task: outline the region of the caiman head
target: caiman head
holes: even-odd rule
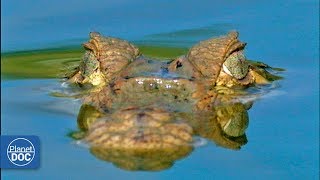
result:
[[[219,37],[200,42],[191,48],[186,56],[178,58],[168,65],[169,71],[174,72],[178,71],[191,76],[189,78],[205,79],[209,80],[212,85],[217,86],[225,86],[229,87],[236,86],[240,86],[245,87],[254,84],[265,84],[281,78],[270,73],[266,70],[273,68],[265,64],[247,60],[244,54],[244,50],[246,43],[241,42],[238,38],[238,32],[230,32],[228,35]],[[121,71],[125,70],[127,66],[137,59],[140,54],[139,49],[135,46],[127,41],[110,37],[105,37],[95,32],[90,33],[90,40],[86,43],[84,43],[85,53],[76,71],[68,77],[70,82],[81,84],[102,85],[108,84],[111,80],[119,75]]]
[[[89,145],[91,153],[100,159],[112,162],[118,167],[130,170],[161,170],[171,167],[175,161],[188,155],[194,149],[195,136],[211,140],[224,147],[232,149],[238,149],[247,142],[245,133],[249,121],[247,111],[250,107],[230,100],[238,94],[229,95],[217,92],[212,86],[239,86],[244,87],[254,84],[264,84],[277,78],[265,70],[270,67],[261,63],[248,61],[243,53],[246,44],[238,41],[238,33],[232,32],[227,35],[201,42],[190,49],[186,56],[161,64],[161,69],[165,69],[164,73],[175,73],[174,76],[152,76],[131,77],[122,74],[130,74],[130,70],[137,67],[135,63],[146,63],[145,59],[136,60],[140,53],[137,48],[126,41],[113,38],[104,37],[97,33],[90,33],[90,41],[84,44],[86,52],[76,73],[69,78],[69,82],[75,82],[79,84],[105,85],[97,91],[91,93],[84,98],[84,103],[81,108],[78,117],[78,126],[81,131],[72,133],[72,137],[77,138]]]

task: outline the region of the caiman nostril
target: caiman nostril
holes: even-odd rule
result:
[[[146,115],[146,114],[142,112],[137,114],[137,118],[140,119]]]

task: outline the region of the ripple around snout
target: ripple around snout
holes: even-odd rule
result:
[[[280,96],[285,94],[288,93],[282,90],[279,90],[280,86],[279,82],[275,81],[271,83],[266,85],[258,85],[251,87],[246,90],[248,92],[246,95],[240,96],[234,99],[233,101],[235,102],[246,103],[255,101],[259,99],[268,98],[278,96]]]
[[[196,135],[193,139],[192,146],[194,146],[196,148],[204,146],[208,144],[208,140],[204,138],[197,136]]]
[[[89,149],[90,147],[89,143],[88,143],[83,140],[74,140],[76,141],[72,141],[72,145],[73,144],[79,147]]]

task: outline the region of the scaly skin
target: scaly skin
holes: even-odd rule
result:
[[[81,63],[78,72],[69,80],[72,82],[83,84],[88,82],[94,85],[103,85],[108,82],[113,76],[119,72],[135,59],[136,59],[139,54],[138,48],[126,41],[115,38],[101,36],[99,33],[93,32],[89,34],[90,38],[89,42],[83,44],[84,48],[87,50]]]
[[[254,62],[247,61],[243,55],[243,51],[246,44],[238,41],[238,33],[232,32],[225,36],[204,41],[192,47],[187,55],[179,57],[175,60],[159,61],[145,58],[139,52],[138,48],[126,41],[114,38],[104,37],[98,33],[90,33],[90,41],[84,44],[86,51],[77,71],[69,78],[68,82],[84,85],[89,84],[96,86],[91,92],[83,97],[83,104],[78,116],[78,124],[80,131],[73,135],[90,145],[91,152],[100,159],[110,161],[119,167],[131,170],[159,170],[171,167],[174,161],[188,155],[192,151],[196,135],[213,141],[220,146],[232,149],[238,149],[247,142],[245,131],[248,125],[248,117],[247,110],[251,106],[234,101],[247,92],[228,88],[231,87],[240,87],[244,88],[256,84],[264,84],[272,81],[276,77],[267,72],[263,66]]]

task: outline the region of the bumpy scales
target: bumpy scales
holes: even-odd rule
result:
[[[238,32],[232,32],[224,36],[214,38],[198,43],[190,49],[187,55],[178,57],[173,60],[164,60],[160,61],[144,57],[139,51],[137,47],[124,40],[109,37],[105,37],[98,33],[90,33],[90,38],[88,42],[83,44],[86,51],[76,72],[67,79],[69,83],[82,85],[87,84],[92,85],[92,91],[83,95],[83,104],[79,113],[78,120],[79,132],[73,135],[91,146],[90,151],[98,158],[112,162],[119,167],[132,170],[160,170],[170,167],[174,161],[188,155],[192,150],[197,141],[197,137],[209,139],[221,146],[232,149],[239,149],[246,141],[245,131],[248,125],[248,115],[246,110],[250,108],[250,104],[244,104],[233,100],[245,93],[227,87],[247,87],[258,83],[266,83],[273,80],[265,67],[247,60],[243,53],[246,44],[238,40]]]

